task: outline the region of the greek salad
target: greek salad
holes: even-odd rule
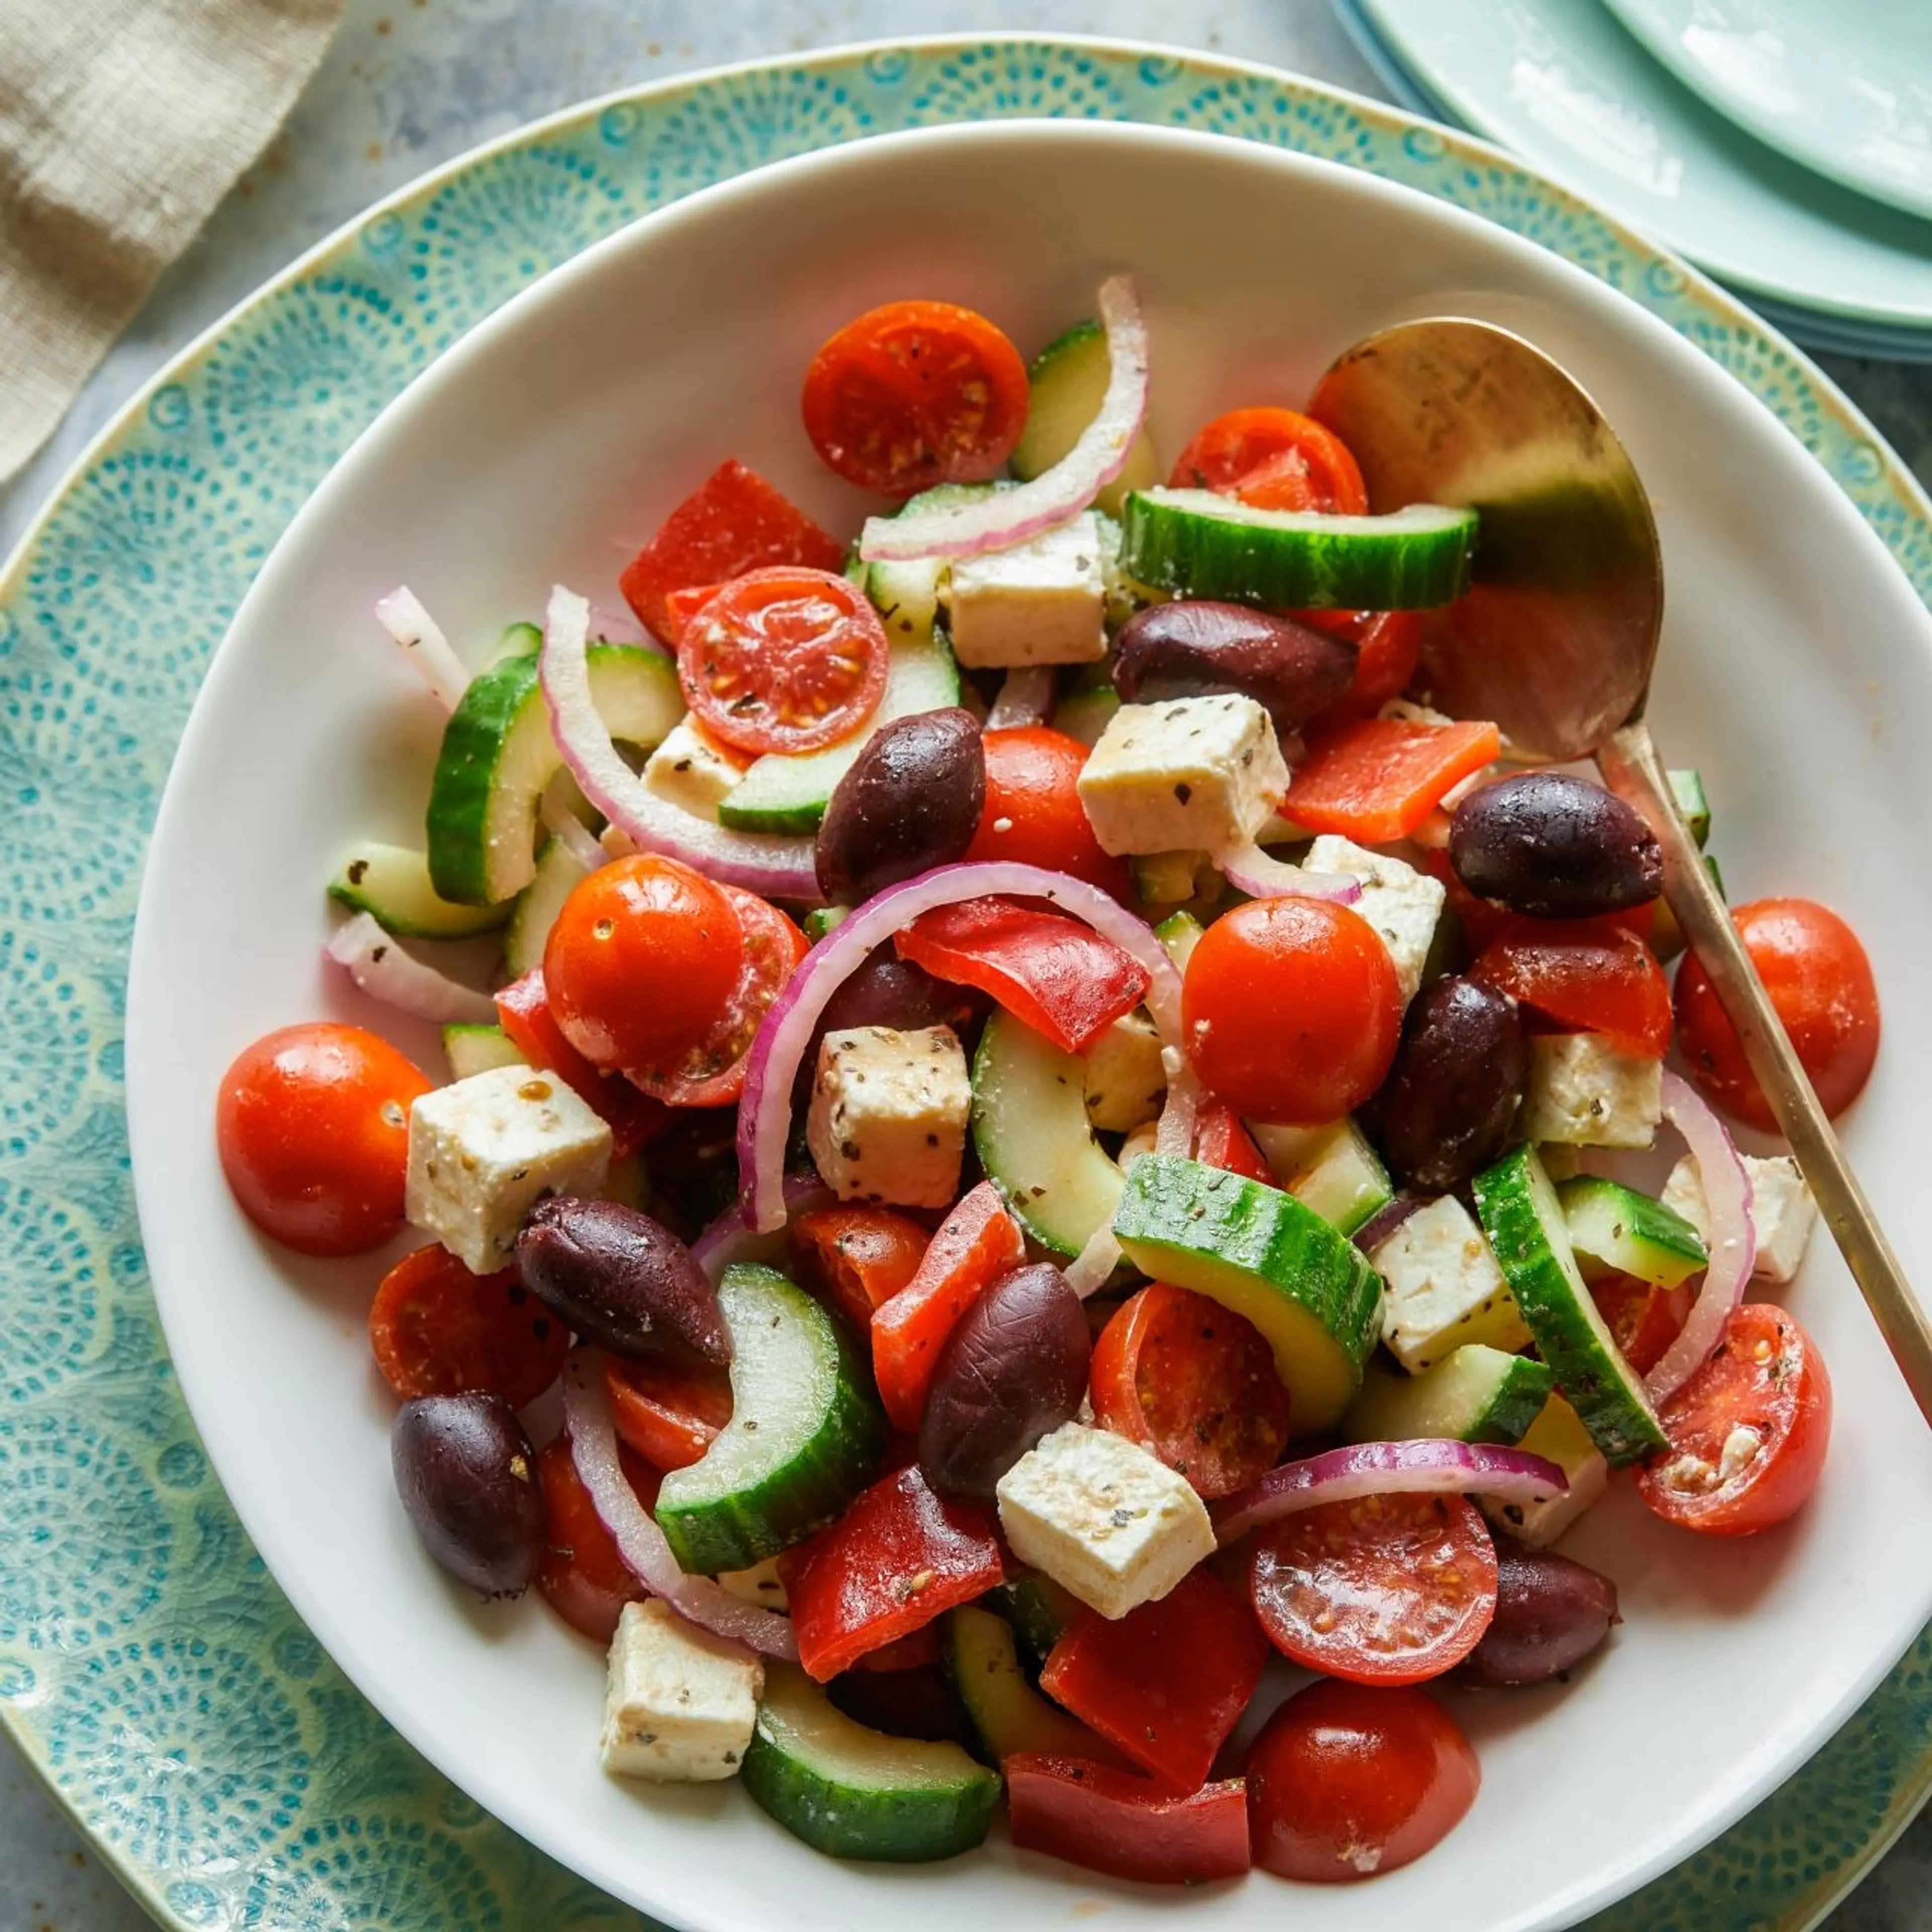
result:
[[[1474,1801],[1477,1756],[1430,1681],[1505,1688],[1561,1678],[1604,1646],[1619,1618],[1614,1582],[1552,1547],[1624,1472],[1664,1523],[1720,1537],[1769,1530],[1804,1505],[1826,1454],[1831,1385],[1815,1346],[1775,1297],[1800,1264],[1815,1209],[1791,1159],[1740,1154],[1723,1119],[1771,1125],[1732,1030],[1672,922],[1651,827],[1590,778],[1518,766],[1494,723],[1438,715],[1418,678],[1426,613],[1462,593],[1482,542],[1474,511],[1376,506],[1321,406],[1240,406],[1203,425],[1163,473],[1146,428],[1150,345],[1130,280],[1028,363],[993,322],[943,302],[895,302],[838,330],[803,373],[799,448],[882,503],[849,542],[729,456],[668,516],[614,585],[553,589],[543,618],[460,656],[408,589],[377,610],[446,714],[419,846],[360,844],[327,886],[344,914],[327,952],[376,1001],[441,1025],[448,1067],[433,1077],[364,1027],[310,1022],[249,1046],[220,1082],[218,1150],[238,1204],[270,1238],[307,1255],[368,1255],[410,1228],[421,1243],[372,1283],[369,1346],[394,1396],[396,1489],[429,1556],[470,1589],[541,1603],[608,1654],[608,1701],[584,1740],[618,1778],[738,1780],[778,1825],[834,1856],[933,1861],[978,1845],[1003,1804],[1015,1845],[1132,1881],[1361,1880],[1427,1852]],[[1738,907],[1737,921],[1827,1107],[1856,1096],[1877,1048],[1877,998],[1858,939],[1822,906],[1784,898]],[[1673,780],[1702,841],[1712,818],[1696,772]]]

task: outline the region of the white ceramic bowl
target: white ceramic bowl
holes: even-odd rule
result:
[[[592,249],[477,328],[392,406],[330,476],[268,562],[214,662],[188,728],[156,830],[128,1006],[132,1146],[148,1254],[181,1381],[221,1477],[272,1570],[334,1657],[411,1742],[496,1815],[606,1888],[682,1927],[760,1932],[774,1917],[851,1932],[969,1932],[1106,1912],[1112,1925],[1185,1914],[1199,1925],[1495,1932],[1568,1924],[1682,1858],[1766,1792],[1850,1713],[1932,1611],[1932,1450],[1834,1255],[1822,1238],[1790,1300],[1826,1352],[1838,1390],[1837,1438],[1820,1494],[1790,1529],[1735,1546],[1666,1532],[1621,1493],[1586,1523],[1574,1546],[1617,1578],[1627,1620],[1606,1653],[1566,1689],[1448,1696],[1481,1752],[1485,1784],[1472,1816],[1426,1861],[1366,1886],[1287,1892],[1265,1876],[1179,1897],[1116,1886],[1006,1846],[933,1869],[838,1864],[791,1840],[733,1786],[656,1790],[607,1780],[596,1762],[602,1660],[533,1601],[484,1607],[451,1586],[417,1546],[390,1486],[387,1397],[370,1367],[362,1327],[379,1260],[303,1264],[259,1240],[228,1198],[209,1130],[218,1078],[234,1053],[268,1028],[325,1013],[379,1024],[436,1066],[428,1030],[394,1026],[323,964],[324,878],[356,836],[418,837],[437,719],[368,614],[376,595],[406,579],[473,655],[560,579],[607,601],[630,548],[721,458],[744,457],[836,530],[853,529],[861,502],[818,467],[798,425],[799,382],[815,345],[854,313],[892,296],[942,296],[984,309],[1029,350],[1088,312],[1106,272],[1136,272],[1153,326],[1156,441],[1169,453],[1209,415],[1240,402],[1300,400],[1336,350],[1380,326],[1435,310],[1483,316],[1523,332],[1591,386],[1626,440],[1659,507],[1670,609],[1652,716],[1666,756],[1707,774],[1726,874],[1740,897],[1790,890],[1829,901],[1864,934],[1888,1001],[1886,1052],[1847,1135],[1910,1268],[1932,1277],[1916,1084],[1932,1061],[1932,1019],[1912,992],[1932,937],[1919,842],[1932,810],[1932,622],[1853,508],[1769,414],[1668,328],[1571,267],[1482,222],[1363,174],[1248,145],[1118,124],[986,126],[884,138],[781,165],[688,200]]]

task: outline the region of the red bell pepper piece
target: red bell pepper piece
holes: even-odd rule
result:
[[[1019,1020],[1070,1053],[1082,1051],[1108,1025],[1142,1002],[1150,980],[1147,968],[1082,921],[999,896],[943,906],[923,914],[895,938],[898,953],[937,978],[982,989]]]
[[[867,1334],[874,1310],[910,1284],[916,1273],[932,1238],[929,1229],[900,1210],[866,1204],[841,1204],[794,1216],[788,1232],[801,1284],[844,1318],[859,1335]]]
[[[778,1562],[803,1667],[813,1678],[823,1682],[854,1666],[860,1658],[925,1628],[946,1610],[970,1601],[1004,1580],[1000,1546],[990,1518],[978,1505],[939,1498],[916,1466],[902,1470],[864,1491],[838,1520],[782,1556]]]
[[[1194,1157],[1203,1164],[1216,1167],[1273,1186],[1279,1184],[1240,1117],[1224,1102],[1209,1100],[1198,1112]]]
[[[1310,735],[1307,760],[1295,770],[1284,810],[1295,823],[1318,833],[1336,833],[1369,844],[1408,837],[1454,785],[1496,759],[1500,750],[1500,734],[1493,723],[1470,722],[1438,726],[1372,717],[1340,724]]]
[[[1258,1684],[1271,1648],[1248,1603],[1210,1571],[1197,1568],[1165,1598],[1141,1606],[1117,1622],[1084,1611],[1050,1652],[1040,1679],[1042,1689],[1134,1762],[1180,1790],[1193,1790],[1205,1780],[1216,1754],[1238,1720]]]
[[[734,458],[724,463],[671,514],[621,575],[620,589],[639,620],[664,642],[675,644],[677,632],[666,603],[672,592],[694,586],[715,586],[755,568],[769,566],[800,566],[836,573],[844,565],[846,549],[757,473]]]
[[[1672,1022],[1670,992],[1661,965],[1622,917],[1544,921],[1511,916],[1495,933],[1476,958],[1473,974],[1564,1028],[1602,1034],[1623,1052],[1660,1058],[1669,1050]]]
[[[1222,1780],[1180,1796],[1150,1780],[1086,1760],[1040,1753],[1019,1753],[1004,1761],[1012,1842],[1019,1849],[1038,1851],[1114,1876],[1146,1882],[1200,1882],[1244,1874],[1252,1860],[1244,1779]]]
[[[910,1282],[873,1313],[870,1330],[875,1381],[887,1415],[900,1430],[917,1431],[941,1346],[966,1309],[996,1280],[1024,1262],[1024,1244],[1019,1229],[992,1183],[981,1183],[961,1200],[933,1237]]]
[[[605,1380],[616,1430],[622,1444],[657,1471],[666,1472],[699,1461],[719,1430],[728,1422],[734,1406],[728,1376],[724,1370],[673,1367],[661,1364],[626,1361],[614,1357],[605,1360]]]
[[[551,1013],[540,966],[499,990],[494,997],[500,1019],[508,1036],[532,1064],[557,1074],[610,1125],[613,1133],[613,1158],[622,1159],[662,1137],[674,1119],[671,1109],[620,1077],[600,1071],[569,1044]]]

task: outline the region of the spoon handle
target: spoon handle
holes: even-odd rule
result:
[[[1642,812],[1664,845],[1666,898],[1740,1038],[1747,1059],[1815,1196],[1831,1231],[1921,1411],[1932,1423],[1932,1328],[1850,1165],[1677,806],[1647,724],[1639,719],[1620,730],[1597,752],[1598,763],[1610,788]]]

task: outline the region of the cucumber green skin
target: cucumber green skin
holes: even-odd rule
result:
[[[1151,1277],[1202,1293],[1253,1322],[1270,1342],[1291,1400],[1291,1428],[1299,1436],[1330,1431],[1359,1391],[1366,1363],[1379,1336],[1383,1284],[1371,1265],[1345,1237],[1304,1204],[1279,1190],[1180,1156],[1147,1154],[1130,1168],[1114,1229],[1129,1259]]]
[[[1708,1252],[1694,1226],[1662,1202],[1599,1177],[1579,1176],[1559,1185],[1557,1192],[1579,1267],[1586,1280],[1618,1271],[1664,1288],[1674,1288],[1708,1264]]]
[[[326,889],[331,898],[352,910],[370,913],[386,931],[398,936],[445,938],[467,938],[500,926],[512,914],[510,903],[481,906],[452,903],[437,896],[431,884],[424,854],[380,842],[367,842],[348,856]]]
[[[944,1665],[989,1760],[996,1766],[1017,1752],[1040,1752],[1084,1758],[1094,1755],[1098,1740],[1086,1728],[1042,1696],[1030,1684],[1018,1659],[1015,1630],[1002,1617],[970,1604],[947,1612],[943,1634]]]
[[[741,1265],[725,1271],[734,1284],[755,1290],[756,1319],[800,1321],[810,1324],[818,1348],[836,1361],[830,1394],[810,1440],[782,1464],[723,1494],[706,1493],[704,1460],[667,1475],[654,1514],[684,1570],[706,1576],[749,1567],[788,1548],[838,1515],[867,1484],[886,1444],[884,1420],[870,1391],[869,1375],[840,1327],[818,1303],[772,1269]]]
[[[1671,770],[1666,774],[1674,799],[1697,846],[1701,849],[1707,844],[1711,828],[1712,814],[1701,775],[1696,770],[1687,768]]]
[[[1437,1366],[1415,1378],[1370,1371],[1360,1394],[1344,1419],[1341,1432],[1344,1441],[1400,1441],[1442,1436],[1472,1443],[1508,1445],[1517,1443],[1535,1421],[1554,1390],[1555,1378],[1547,1366],[1525,1356],[1504,1356],[1501,1350],[1484,1350],[1500,1358],[1494,1379],[1484,1378],[1480,1400],[1459,1413],[1445,1414],[1441,1402],[1431,1400],[1430,1381],[1448,1369],[1462,1351],[1455,1351]]]
[[[1669,1445],[1638,1376],[1621,1354],[1574,1265],[1560,1206],[1533,1149],[1520,1148],[1474,1178],[1472,1190],[1479,1220],[1518,1308],[1556,1382],[1611,1466],[1624,1466]]]
[[[1386,520],[1324,518],[1282,512],[1265,524],[1226,513],[1207,492],[1155,490],[1132,492],[1126,503],[1121,566],[1132,577],[1185,597],[1237,602],[1267,608],[1434,608],[1451,601],[1468,587],[1476,518],[1439,532],[1367,528]]]
[[[1014,1630],[1018,1651],[1035,1676],[1044,1666],[1047,1656],[1075,1619],[1081,1606],[1063,1587],[1042,1575],[1028,1574],[1011,1579],[988,1594]]]

